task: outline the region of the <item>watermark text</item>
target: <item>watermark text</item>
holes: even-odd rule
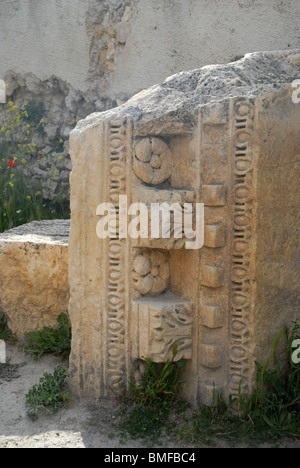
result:
[[[0,79],[0,104],[5,104],[6,102],[6,86],[4,81]]]
[[[0,340],[0,364],[5,364],[6,362],[6,345],[4,341],[2,340]]]
[[[296,350],[292,353],[292,362],[295,364],[299,364],[300,362],[300,339],[295,339],[292,344],[292,348]]]
[[[119,201],[116,205],[111,203],[102,203],[97,208],[96,214],[101,217],[96,229],[97,235],[100,239],[125,239],[129,237],[132,239],[185,239],[185,248],[189,250],[197,250],[202,248],[204,244],[204,204],[200,203],[184,203],[183,205],[174,202],[171,206],[167,203],[151,203],[150,207],[143,203],[134,203],[128,206],[127,199],[127,195],[119,196]]]
[[[294,92],[292,94],[292,100],[294,104],[299,104],[300,102],[300,79],[296,79],[298,80],[294,80],[292,84],[292,87],[295,88]]]

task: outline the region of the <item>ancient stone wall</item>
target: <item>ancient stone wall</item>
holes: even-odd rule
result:
[[[57,139],[67,141],[70,131],[80,119],[95,111],[104,111],[122,103],[141,90],[163,81],[174,73],[216,63],[227,63],[253,51],[288,49],[299,47],[298,19],[300,14],[299,0],[225,0],[173,0],[52,0],[48,1],[22,0],[1,0],[0,8],[0,78],[8,83],[8,97],[22,107],[30,101],[45,103],[46,138],[45,147],[55,147]],[[48,181],[46,167],[39,163],[32,177],[38,182],[44,182],[44,197],[52,199],[62,188],[65,199],[69,197],[68,184],[70,161],[67,147],[65,156],[57,167],[54,155],[50,162],[57,173],[56,181]]]

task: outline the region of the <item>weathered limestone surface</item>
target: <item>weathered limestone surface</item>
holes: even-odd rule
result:
[[[225,65],[217,65],[178,74],[134,97],[123,106],[105,113],[94,114],[79,123],[71,135],[72,172],[71,181],[71,225],[69,249],[70,260],[69,269],[71,296],[69,308],[72,324],[73,338],[70,362],[71,384],[78,394],[99,397],[118,392],[120,385],[127,388],[134,367],[139,374],[141,357],[147,352],[156,363],[168,359],[173,336],[186,363],[186,396],[194,405],[200,400],[211,405],[213,390],[222,391],[225,398],[251,392],[255,381],[255,360],[263,362],[269,353],[275,336],[283,326],[300,317],[300,247],[299,243],[300,225],[299,209],[300,203],[300,105],[292,101],[292,82],[300,77],[300,50],[291,51],[249,54],[241,61]],[[185,250],[185,238],[181,245],[168,244],[165,239],[157,239],[157,245],[144,238],[141,246],[131,238],[99,240],[96,233],[98,204],[109,201],[119,210],[119,195],[127,195],[128,203],[177,200],[205,204],[205,246],[199,250]]]
[[[0,235],[0,309],[7,315],[9,327],[19,337],[23,337],[25,333],[42,329],[45,326],[57,326],[56,318],[59,314],[68,310],[69,293],[68,274],[68,253],[69,221],[57,220],[49,221],[33,222],[6,232]]]
[[[31,166],[30,181],[47,199],[52,200],[62,192],[65,201],[69,201],[69,185],[70,161],[67,148],[58,162],[56,153],[58,143],[62,138],[66,143],[70,132],[79,120],[94,112],[101,112],[125,102],[139,91],[162,81],[167,77],[182,70],[190,70],[214,63],[227,63],[233,61],[247,53],[260,50],[278,50],[300,47],[299,26],[300,0],[150,0],[30,0],[1,0],[0,31],[0,80],[5,80],[7,87],[7,100],[12,100],[20,109],[32,102],[44,105],[44,133],[35,133],[34,142],[47,158]],[[0,121],[6,119],[6,107],[0,105]]]

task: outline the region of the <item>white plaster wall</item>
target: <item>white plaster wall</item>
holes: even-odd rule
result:
[[[227,63],[234,60],[237,56],[252,52],[266,50],[276,50],[300,47],[300,0],[138,0],[130,35],[123,52],[117,59],[111,91],[113,95],[131,94],[138,90],[163,81],[167,76],[185,70],[190,70],[214,63]]]
[[[89,40],[86,32],[85,21],[85,16],[89,0],[0,0],[0,78],[4,78],[5,71],[10,70],[23,74],[31,72],[41,79],[46,79],[55,75],[71,83],[75,88],[84,89],[89,65]]]
[[[167,77],[179,71],[197,68],[211,63],[226,63],[241,55],[252,51],[283,49],[300,47],[300,0],[131,0],[131,31],[124,48],[114,57],[114,70],[109,76],[107,94],[110,98],[126,99],[142,89],[162,81]],[[104,0],[0,0],[0,79],[4,77],[6,70],[12,70],[21,74],[32,72],[39,78],[46,79],[55,75],[69,82],[73,87],[85,92],[88,88],[91,42],[91,33],[87,30],[86,15],[92,5],[104,5]],[[122,4],[123,0],[110,0],[110,5]]]

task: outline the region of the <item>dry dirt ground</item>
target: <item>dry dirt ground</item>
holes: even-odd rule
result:
[[[40,415],[37,421],[33,422],[26,417],[25,395],[32,386],[38,383],[41,376],[46,372],[52,373],[55,367],[63,363],[57,356],[45,356],[37,361],[25,354],[20,344],[7,345],[7,356],[12,364],[25,364],[16,371],[19,376],[9,381],[0,380],[0,448],[146,448],[145,443],[141,440],[134,441],[124,437],[114,428],[120,417],[120,403],[113,401],[103,401],[98,404],[87,400],[79,401],[75,399],[67,409],[62,409],[54,416]],[[166,438],[161,441],[159,448],[192,448],[192,446],[183,445],[177,440]],[[287,447],[300,448],[300,441],[293,441],[285,440],[279,446],[283,448]],[[217,447],[226,448],[230,447],[221,441]]]

